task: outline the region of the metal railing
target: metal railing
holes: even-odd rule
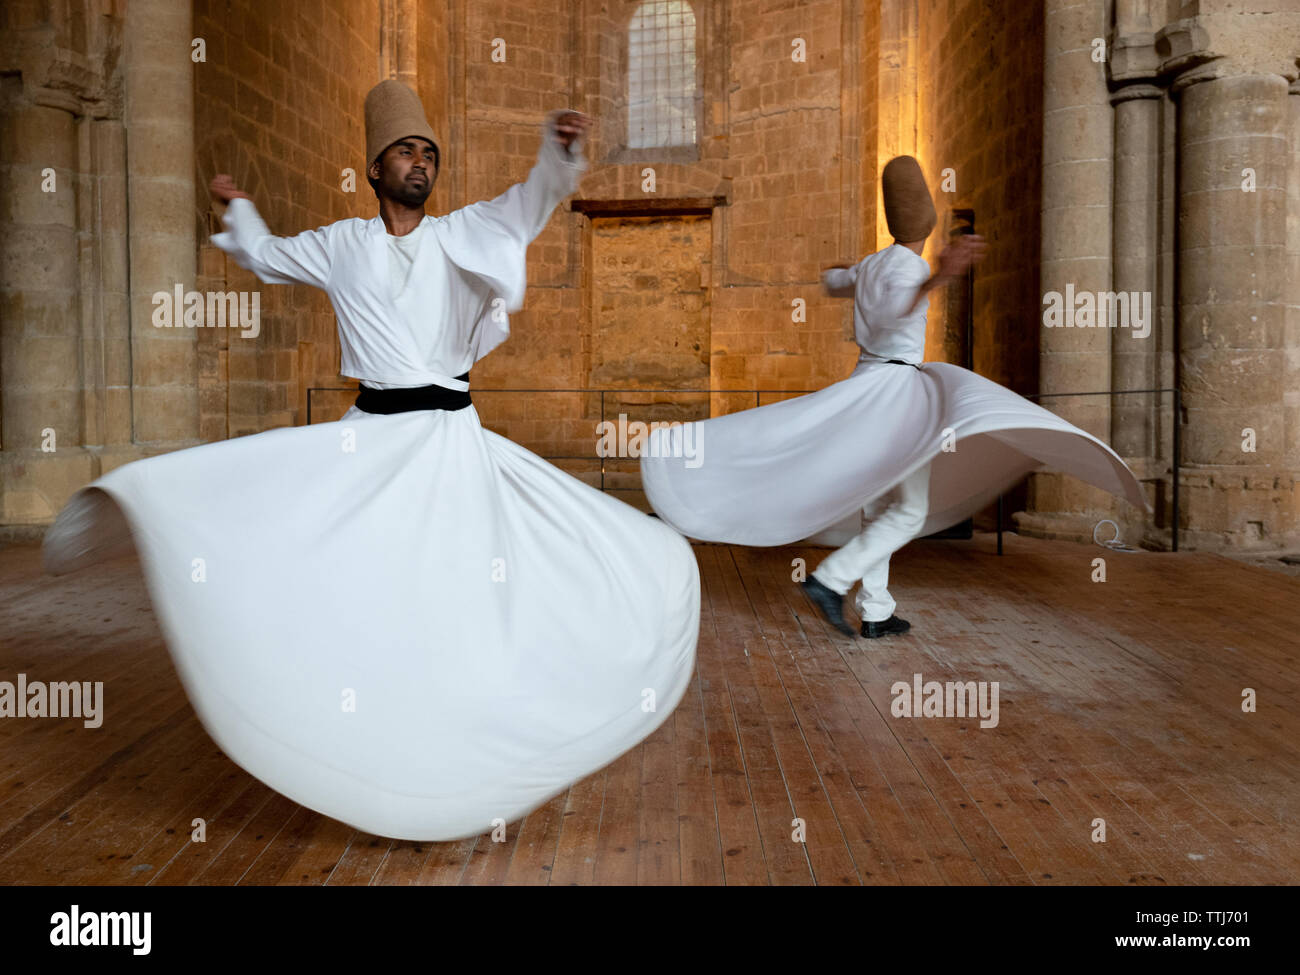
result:
[[[474,388],[474,396],[491,393],[570,394],[598,395],[600,402],[600,423],[606,422],[606,394],[706,394],[713,396],[755,395],[755,407],[762,405],[762,395],[804,395],[817,390],[722,389],[586,388]],[[1104,396],[1172,393],[1172,492],[1171,551],[1178,552],[1179,524],[1179,481],[1181,445],[1181,425],[1179,421],[1182,395],[1177,387],[1142,390],[1117,390],[1021,395],[1028,400],[1077,396]],[[605,492],[606,462],[609,458],[601,455],[540,455],[545,460],[579,460],[600,462],[600,489]],[[356,387],[308,387],[307,392],[307,424],[312,424],[312,392],[357,392]],[[1004,492],[997,497],[997,555],[1003,555]]]

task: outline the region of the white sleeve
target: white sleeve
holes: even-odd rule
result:
[[[826,294],[835,297],[854,297],[857,278],[862,261],[848,268],[832,268],[823,272],[822,279],[823,288]]]
[[[224,232],[212,235],[211,242],[231,256],[240,266],[253,272],[265,283],[290,284],[299,283],[324,288],[328,282],[331,262],[326,228],[306,231],[291,237],[280,237],[272,235],[251,200],[244,198],[231,199],[223,218]]]
[[[911,327],[907,319],[908,312],[916,299],[918,290],[930,278],[929,267],[918,264],[894,269],[882,283],[882,287],[871,306],[871,322],[873,328],[882,329],[902,327]],[[928,298],[924,298],[918,308],[924,306],[928,308]]]
[[[543,138],[536,162],[525,182],[515,184],[496,198],[472,204],[452,212],[440,222],[443,245],[449,257],[461,268],[487,281],[494,291],[506,299],[507,310],[513,311],[522,306],[525,283],[525,253],[528,245],[544,228],[554,210],[564,198],[574,192],[587,163],[582,153],[582,139],[577,139],[567,150],[555,140],[555,121],[566,109],[550,112],[542,126]]]
[[[459,210],[475,220],[498,225],[501,231],[530,243],[544,228],[555,208],[568,196],[576,191],[581,175],[588,165],[583,153],[583,139],[577,139],[567,150],[556,141],[555,125],[558,117],[569,110],[562,109],[549,112],[542,126],[542,140],[537,159],[525,182],[516,184],[494,199],[477,203]]]

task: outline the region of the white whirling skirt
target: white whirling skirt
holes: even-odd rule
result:
[[[1002,386],[955,365],[929,362],[920,370],[907,365],[876,362],[860,364],[849,378],[804,396],[690,424],[653,430],[641,452],[642,486],[652,507],[666,522],[695,540],[773,547],[808,539],[829,529],[841,540],[859,530],[859,509],[929,462],[929,513],[920,535],[936,532],[974,514],[1034,469],[1050,465],[1150,511],[1139,480],[1116,453],[1103,442]]]
[[[45,568],[61,573],[136,546],[165,639],[190,700],[209,734],[231,759],[268,785],[304,805],[374,834],[410,840],[448,840],[477,835],[518,819],[648,737],[675,709],[693,672],[700,604],[698,565],[687,541],[664,524],[585,484],[512,442],[484,429],[473,406],[457,411],[420,411],[378,417],[352,409],[340,422],[270,431],[141,460],[113,471],[71,499],[45,537]]]

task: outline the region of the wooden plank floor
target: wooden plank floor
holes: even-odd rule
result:
[[[827,549],[695,546],[704,587],[697,673],[680,707],[652,738],[509,828],[504,844],[483,837],[444,845],[397,842],[359,832],[289,801],[231,764],[202,730],[171,667],[135,561],[120,560],[57,579],[39,575],[39,548],[19,543],[0,550],[0,679],[103,680],[110,719],[93,731],[75,719],[0,719],[0,884],[1217,884],[1300,883],[1300,694],[1300,580],[1210,554],[1128,553],[1010,536],[1002,559],[982,534],[969,542],[914,542],[893,562],[893,590],[913,632],[875,642],[844,637],[825,626],[791,580],[793,559],[815,566]],[[981,729],[977,718],[893,717],[891,686],[922,679],[999,682],[999,724]],[[1092,559],[1106,558],[1108,582],[1092,583]],[[206,843],[189,840],[194,818],[207,820]],[[1242,713],[1243,688],[1257,692],[1258,711]],[[1105,820],[1106,842],[1092,841],[1097,819]]]

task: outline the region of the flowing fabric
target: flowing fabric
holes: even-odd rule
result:
[[[45,537],[46,568],[58,574],[116,553],[134,541],[169,651],[202,724],[227,755],[257,778],[302,804],[371,833],[411,840],[449,840],[488,832],[497,820],[511,823],[646,738],[674,711],[692,674],[699,619],[699,572],[688,542],[665,525],[579,481],[505,438],[483,429],[474,407],[373,416],[353,409],[339,422],[276,430],[140,460],[113,471],[74,496]]]
[[[278,430],[166,454],[120,467],[73,496],[45,537],[46,569],[61,573],[136,546],[169,651],[203,725],[231,760],[301,804],[373,833],[410,840],[447,840],[476,835],[519,818],[646,738],[673,712],[691,676],[699,622],[699,576],[693,553],[681,535],[483,428],[471,407],[378,415],[351,409],[340,422]],[[552,111],[530,177],[495,197],[425,221],[406,244],[413,268],[392,279],[386,226],[380,218],[344,220],[290,237],[273,237],[250,200],[233,199],[212,242],[266,283],[302,283],[326,290],[339,322],[343,373],[379,385],[469,387],[462,374],[510,334],[507,315],[524,302],[527,248],[587,165],[576,145],[559,147]]]
[[[928,516],[919,534],[928,534],[957,523],[984,507],[1030,472],[1045,465],[1070,474],[1149,511],[1140,482],[1114,451],[1096,438],[1002,386],[955,365],[929,362],[921,368],[883,362],[862,362],[847,379],[804,396],[690,424],[653,430],[641,454],[642,487],[656,514],[685,535],[700,540],[760,546],[785,545],[827,532],[857,534],[860,509],[930,462]]]

